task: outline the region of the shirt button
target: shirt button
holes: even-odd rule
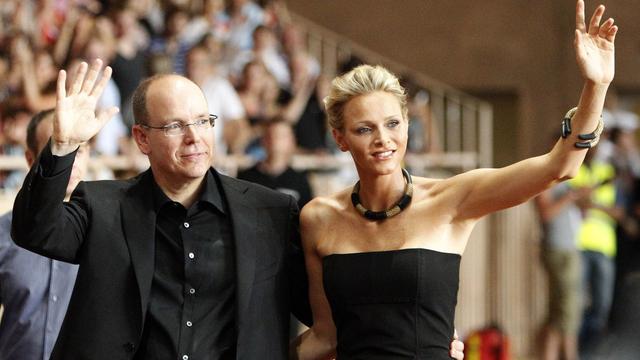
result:
[[[187,355],[183,355],[182,358],[184,360],[188,360],[189,358],[189,356]]]
[[[194,293],[195,295],[196,290],[194,288],[190,288],[192,289],[189,289],[189,293],[193,295]]]
[[[187,321],[186,324],[187,327],[191,327],[193,325],[191,321]]]
[[[184,222],[183,226],[186,228],[189,228],[190,226],[191,225],[187,222]]]
[[[194,259],[195,255],[193,252],[190,252],[188,255],[188,256],[190,259]]]
[[[57,298],[58,299],[56,295],[53,295],[52,297],[52,301],[55,302],[57,302]]]

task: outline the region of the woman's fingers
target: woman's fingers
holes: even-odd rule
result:
[[[614,25],[612,25],[605,37],[606,39],[612,43],[616,42],[615,41],[615,37],[617,33],[618,29],[618,26]]]
[[[582,0],[578,0],[576,4],[576,29],[582,32],[586,32],[585,17],[585,9],[584,1]]]
[[[605,9],[604,5],[599,5],[594,12],[591,18],[588,31],[590,35],[597,35],[599,30],[600,25],[599,25],[605,10]]]
[[[613,26],[614,20],[611,18],[609,18],[601,25],[598,32],[598,36],[605,38],[606,36],[610,30],[611,26]]]

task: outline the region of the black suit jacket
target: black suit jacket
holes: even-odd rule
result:
[[[71,168],[50,177],[44,177],[41,161],[34,165],[16,199],[13,212],[12,237],[17,244],[29,250],[55,259],[81,264],[68,310],[51,358],[70,360],[78,359],[104,360],[132,359],[140,341],[154,272],[155,218],[152,195],[152,174],[149,170],[130,180],[85,182],[80,183],[68,203],[62,203]],[[235,245],[237,286],[237,359],[286,359],[288,350],[288,329],[290,309],[306,323],[310,320],[303,258],[297,235],[297,206],[292,198],[260,186],[218,174],[211,169],[219,177],[230,212]],[[43,156],[51,156],[48,146]]]

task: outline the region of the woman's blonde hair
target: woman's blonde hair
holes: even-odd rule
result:
[[[344,126],[343,112],[346,104],[352,99],[360,95],[364,95],[378,91],[383,91],[394,95],[401,106],[403,118],[407,119],[407,102],[405,90],[400,84],[398,78],[385,68],[381,66],[361,65],[348,72],[333,79],[331,86],[329,95],[325,97],[324,102],[330,126],[334,129],[338,130],[342,130]]]

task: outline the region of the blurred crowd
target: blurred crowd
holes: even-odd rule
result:
[[[118,106],[121,110],[94,139],[91,150],[93,155],[123,155],[134,158],[141,156],[130,138],[130,127],[133,123],[131,95],[141,79],[159,73],[177,73],[188,77],[202,88],[212,113],[218,116],[215,127],[217,165],[223,169],[226,154],[242,154],[257,162],[267,157],[262,138],[266,124],[275,121],[290,124],[295,136],[295,153],[328,154],[336,151],[327,129],[322,101],[327,91],[331,74],[324,74],[318,61],[307,51],[305,35],[291,20],[285,4],[279,0],[33,0],[3,0],[0,4],[0,150],[3,155],[21,155],[25,146],[25,131],[28,121],[35,113],[55,106],[55,84],[59,69],[73,69],[80,62],[99,58],[113,68],[113,76],[100,101],[99,107]],[[411,116],[420,120],[412,122],[410,151],[422,152],[438,147],[426,131],[434,128],[429,120],[428,93],[408,80],[412,107]],[[24,172],[5,172],[0,180],[0,188],[13,189],[20,185]],[[342,69],[358,64],[358,59],[348,59]]]

